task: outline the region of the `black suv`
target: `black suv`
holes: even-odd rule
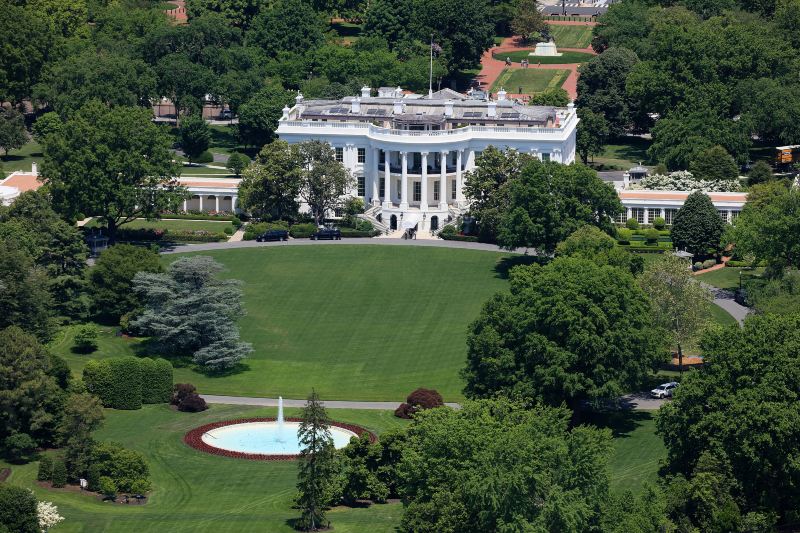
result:
[[[289,236],[288,231],[283,229],[272,229],[274,230],[269,230],[258,236],[257,235],[256,242],[277,241],[287,241]]]
[[[327,228],[323,229],[319,229],[315,234],[311,235],[311,240],[341,240],[341,231],[337,228]]]

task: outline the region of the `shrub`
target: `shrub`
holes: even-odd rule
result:
[[[231,226],[227,226],[229,227],[225,227],[224,230],[223,230],[226,235],[232,235],[235,231],[235,229]]]
[[[99,481],[103,476],[107,476],[113,480],[118,490],[122,492],[131,492],[135,482],[142,481],[149,485],[149,468],[142,454],[138,452],[124,448],[120,445],[115,443],[101,443],[96,445],[92,451],[92,466],[89,474]]]
[[[631,230],[635,230],[639,229],[639,224],[637,220],[633,218],[629,218],[626,222],[626,227]]]
[[[104,406],[111,407],[111,402],[113,387],[112,369],[106,360],[88,360],[83,370],[83,381],[88,391],[99,397]]]
[[[693,270],[698,271],[703,269],[703,263],[698,261],[693,264]]]
[[[99,335],[99,331],[96,325],[92,324],[86,324],[78,327],[74,338],[75,346],[75,350],[81,353],[90,353],[96,350],[98,346],[97,339]]]
[[[71,371],[68,364],[65,359],[57,355],[50,353],[48,356],[50,363],[50,368],[47,372],[48,375],[56,379],[57,383],[62,389],[66,389],[69,386],[71,378]]]
[[[6,483],[0,483],[0,530],[12,533],[40,533],[38,521],[37,501],[33,492],[28,489],[11,485]]]
[[[402,418],[411,418],[414,413],[421,410],[444,406],[442,395],[435,390],[422,388],[418,388],[410,394],[408,396],[405,403],[401,404],[395,411],[395,416]]]
[[[632,237],[632,230],[625,228],[621,228],[617,230],[617,237],[619,242],[626,244],[630,242]]]
[[[88,361],[83,372],[83,380],[88,391],[98,396],[105,407],[120,409],[139,409],[143,403],[158,403],[170,401],[172,387],[173,371],[171,363],[163,359],[140,358],[128,356],[126,357]]]
[[[277,221],[275,222],[262,222],[250,224],[245,228],[243,239],[246,240],[255,240],[257,236],[267,231],[275,229],[288,229],[288,224],[284,221]]]
[[[192,394],[196,394],[196,388],[193,384],[187,383],[176,383],[173,388],[172,395],[170,403],[174,405],[178,405],[187,397]]]
[[[226,165],[226,168],[233,172],[238,178],[242,171],[249,165],[250,161],[249,157],[244,154],[237,152],[235,152],[230,155]]]
[[[439,233],[440,236],[452,235],[456,235],[457,231],[455,227],[451,225],[447,225],[443,227]]]
[[[111,396],[109,399],[110,406],[116,409],[133,410],[141,408],[143,391],[142,382],[142,369],[139,359],[133,356],[126,356],[126,357],[106,359],[111,368],[112,383]]]
[[[37,474],[37,481],[47,481],[51,480],[52,476],[53,468],[53,462],[52,458],[46,455],[44,455],[40,458],[39,462]]]
[[[394,415],[399,418],[408,419],[412,418],[414,411],[413,407],[407,403],[403,403],[394,411]]]
[[[213,162],[213,155],[210,151],[206,150],[201,153],[198,157],[194,159],[193,163],[200,163],[205,164]]]
[[[479,237],[471,235],[451,234],[445,234],[439,233],[438,236],[444,240],[460,241],[465,242],[479,242]]]
[[[654,229],[649,229],[645,231],[645,239],[648,244],[654,244],[658,242],[660,234],[659,234],[658,230]]]
[[[170,401],[172,395],[173,381],[173,368],[170,362],[161,358],[154,359],[146,358],[141,358],[139,362],[141,369],[141,377],[142,403],[149,404],[162,403],[166,403]]]
[[[139,479],[132,483],[130,493],[136,495],[142,495],[148,492],[151,487],[148,481],[143,479]]]
[[[53,462],[52,471],[52,486],[57,488],[64,487],[67,482],[67,472],[65,463],[62,459],[58,459]]]
[[[196,393],[192,393],[184,398],[178,405],[178,410],[184,412],[200,412],[206,410],[208,407],[204,399]]]
[[[362,231],[349,228],[340,228],[342,238],[370,238],[376,236],[380,234],[380,232],[376,230]]]
[[[658,230],[664,230],[666,225],[665,219],[662,217],[656,217],[653,221],[653,226]]]
[[[307,223],[309,224],[296,224],[292,226],[289,230],[290,235],[294,238],[308,238],[312,236],[317,231],[317,227],[313,224]]]
[[[243,224],[242,220],[237,216],[233,216],[232,221],[231,219],[232,226],[236,228],[236,229],[240,228]]]
[[[99,490],[101,494],[108,498],[112,499],[116,499],[117,490],[117,486],[113,479],[107,476],[101,476],[99,479]]]
[[[729,260],[726,264],[726,266],[731,267],[749,268],[756,267],[766,267],[767,265],[766,261],[760,261],[756,263],[751,262],[747,261],[735,260]]]
[[[29,462],[35,457],[37,448],[37,443],[31,436],[26,433],[14,433],[6,438],[4,444],[6,454],[9,460],[14,463],[25,463]]]
[[[707,269],[712,267],[716,265],[716,261],[713,259],[709,259],[707,260],[706,260],[702,263],[703,269]]]

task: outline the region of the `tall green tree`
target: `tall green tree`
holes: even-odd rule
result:
[[[411,23],[414,12],[413,0],[374,0],[369,3],[366,13],[364,24],[364,32],[368,35],[381,37],[386,40],[390,48],[395,49],[399,43],[408,42],[411,38],[412,30]]]
[[[82,109],[66,122],[62,131],[47,138],[44,149],[45,159],[41,173],[44,180],[50,187],[55,208],[70,219],[80,214],[99,217],[107,226],[110,243],[114,244],[118,227],[140,217],[157,217],[164,209],[175,208],[185,194],[175,179],[179,172],[178,165],[172,160],[171,140],[167,132],[152,122],[152,113],[148,110],[121,106],[110,109],[94,101]]]
[[[22,2],[3,0],[0,4],[0,42],[2,46],[0,53],[0,100],[18,104],[31,95],[33,86],[38,82],[43,67],[50,59],[54,51],[54,43],[56,36],[45,19],[28,8],[23,7]]]
[[[36,497],[31,490],[6,483],[1,483],[0,488],[0,527],[9,532],[22,533],[40,533]]]
[[[634,275],[641,274],[644,268],[644,260],[640,254],[633,254],[618,246],[616,240],[600,229],[591,225],[585,225],[576,230],[556,247],[555,253],[556,257],[576,257],[590,260],[599,265],[611,265],[628,271]]]
[[[297,200],[301,185],[301,162],[298,151],[282,140],[277,140],[263,147],[252,163],[245,169],[239,186],[240,204],[242,208],[261,218],[270,217],[277,219],[291,219],[296,216],[299,208]]]
[[[688,262],[670,254],[665,254],[657,261],[647,263],[643,274],[638,280],[640,285],[650,299],[652,314],[655,324],[670,335],[670,342],[677,347],[680,367],[682,371],[682,346],[696,338],[706,324],[712,299],[710,291],[702,286],[692,275]]]
[[[32,256],[11,236],[0,238],[0,285],[3,289],[0,293],[0,328],[16,325],[23,327],[42,341],[48,341],[52,337],[55,328],[52,298],[47,289],[47,275],[43,269],[35,265]],[[0,230],[4,230],[5,224],[1,224]]]
[[[667,467],[670,472],[688,477],[697,476],[703,454],[711,453],[716,461],[729,464],[732,497],[741,504],[742,514],[753,512],[777,514],[778,523],[795,521],[800,504],[800,493],[793,489],[800,475],[797,465],[797,447],[800,440],[800,375],[797,371],[800,336],[800,316],[794,315],[759,315],[747,317],[743,328],[734,326],[710,332],[702,341],[701,348],[705,362],[704,368],[685,376],[672,401],[662,406],[656,423],[667,447]]]
[[[236,319],[243,315],[241,281],[230,279],[218,280],[218,274],[223,270],[223,266],[208,256],[196,256],[178,259],[169,266],[166,273],[140,272],[133,278],[133,289],[143,303],[143,311],[131,324],[135,330],[153,338],[166,353],[181,356],[192,355],[195,363],[213,371],[218,371],[233,368],[252,351],[251,345],[240,340]]]
[[[562,87],[547,88],[543,91],[532,96],[528,101],[528,105],[535,105],[561,107],[566,107],[570,101],[569,94]]]
[[[583,108],[579,108],[577,112],[580,121],[577,128],[576,141],[576,150],[584,164],[588,163],[589,159],[601,154],[605,145],[610,132],[609,124],[601,113],[597,113],[589,109]]]
[[[51,361],[46,348],[32,335],[14,325],[0,330],[0,422],[0,442],[13,433],[26,433],[35,439],[39,445],[52,445],[56,438],[56,428],[60,419],[64,401],[64,393],[50,373]]]
[[[515,35],[521,35],[524,41],[532,41],[540,37],[550,29],[538,7],[538,0],[520,0],[516,2],[514,16],[511,22],[511,28]]]
[[[25,129],[24,118],[21,113],[12,108],[0,108],[0,148],[2,148],[4,153],[4,157],[8,157],[8,151],[14,149],[21,148],[27,141],[27,134]]]
[[[399,530],[405,532],[440,531],[583,531],[591,529],[601,516],[601,503],[609,497],[607,464],[612,453],[609,431],[583,426],[569,430],[569,413],[564,409],[539,406],[529,410],[505,400],[466,402],[461,410],[442,408],[425,411],[416,416],[409,429],[398,469],[401,481],[401,494],[407,503]]]
[[[306,141],[293,146],[300,164],[300,196],[309,206],[316,223],[320,224],[329,213],[342,205],[344,201],[343,196],[354,184],[355,180],[343,164],[336,160],[334,148],[328,143],[320,141]]]
[[[613,399],[644,384],[650,372],[665,356],[657,328],[653,325],[648,299],[629,273],[612,266],[601,266],[590,260],[564,256],[543,267],[536,265],[511,269],[510,292],[497,294],[485,304],[478,319],[470,327],[467,343],[468,347],[467,364],[462,374],[466,381],[465,394],[471,398],[487,398],[500,395],[521,399],[530,404],[541,402],[556,406],[565,403],[574,410],[581,410],[584,401],[598,403]]]
[[[254,18],[263,10],[267,9],[269,2],[266,0],[188,0],[186,4],[187,12],[190,19],[194,19],[210,12],[219,13],[225,17],[232,25],[242,28],[248,28]]]
[[[428,44],[433,35],[434,42],[440,46],[447,65],[448,72],[463,69],[473,68],[478,64],[483,53],[493,45],[494,26],[489,17],[489,7],[485,0],[416,0],[414,13],[416,30],[415,37]]]
[[[210,93],[217,84],[217,77],[211,69],[191,59],[187,53],[177,52],[165,56],[158,61],[155,68],[157,76],[157,89],[161,95],[169,97],[175,106],[177,118],[187,111],[200,112],[205,95]]]
[[[675,215],[671,232],[672,241],[676,249],[686,251],[696,256],[701,257],[709,255],[719,249],[720,244],[725,225],[708,195],[700,191],[695,191],[688,196],[683,205]]]
[[[94,313],[102,320],[117,324],[122,316],[137,310],[141,304],[133,290],[133,278],[137,272],[159,272],[163,270],[157,254],[147,248],[125,244],[118,244],[104,251],[97,260],[94,267],[89,271],[90,291]]]
[[[735,244],[737,253],[742,256],[752,256],[757,260],[764,260],[768,262],[773,273],[778,274],[788,267],[796,267],[800,265],[800,192],[795,188],[791,188],[780,182],[769,182],[753,188],[748,196],[748,200],[736,222],[730,238]]]
[[[91,460],[92,450],[96,443],[92,437],[92,432],[101,427],[104,417],[103,407],[98,397],[88,393],[79,393],[68,396],[65,402],[62,416],[57,429],[60,438],[60,442],[65,448],[65,461],[69,478],[76,479],[87,476]]]
[[[276,130],[284,107],[293,103],[293,95],[277,83],[270,83],[255,94],[239,108],[239,121],[237,131],[240,142],[247,146],[260,148],[274,139]]]
[[[187,157],[190,163],[194,161],[204,152],[208,149],[211,141],[211,131],[206,121],[200,113],[195,113],[184,119],[181,124],[180,129],[180,135],[181,149]]]
[[[330,430],[330,421],[317,393],[313,390],[303,410],[302,417],[297,436],[302,448],[298,462],[297,503],[302,513],[296,524],[296,528],[305,531],[314,531],[327,527],[325,509],[330,503],[330,490],[336,476],[336,465],[335,450]]]
[[[747,185],[751,187],[757,185],[765,183],[773,179],[773,174],[771,166],[767,162],[760,160],[755,162],[748,174]]]
[[[253,22],[252,27],[247,34],[247,43],[262,49],[267,56],[273,57],[282,52],[299,53],[313,50],[321,45],[324,41],[324,33],[326,26],[326,21],[312,7],[309,3],[302,0],[278,0],[260,13]]]
[[[633,125],[634,121],[633,112],[630,107],[630,103],[626,95],[625,83],[629,73],[639,60],[635,52],[625,48],[610,48],[582,65],[579,69],[580,75],[578,79],[578,97],[576,104],[579,109],[584,107],[596,113],[603,115],[609,126],[610,134],[616,136],[621,135]]]
[[[697,179],[713,181],[728,180],[734,180],[738,178],[739,174],[739,168],[732,156],[721,146],[715,145],[695,155],[690,164],[689,169]]]

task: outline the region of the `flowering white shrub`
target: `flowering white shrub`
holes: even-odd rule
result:
[[[688,171],[676,171],[667,175],[659,174],[650,175],[642,179],[638,185],[631,187],[653,190],[667,190],[690,191],[700,190],[706,192],[738,192],[741,188],[738,180],[729,180],[711,181],[694,179],[692,173]]]
[[[39,527],[43,533],[45,533],[52,527],[64,520],[63,516],[59,515],[57,507],[50,502],[40,501],[37,504],[37,511]]]

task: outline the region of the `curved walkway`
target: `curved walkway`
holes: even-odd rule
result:
[[[207,403],[216,404],[241,405],[277,407],[279,399],[275,398],[248,397],[213,395],[201,395]],[[323,401],[324,406],[331,409],[395,410],[403,400],[393,402],[345,401]],[[641,410],[656,410],[667,400],[653,399],[642,393],[625,395],[620,399],[622,408]],[[284,407],[301,408],[306,405],[306,400],[290,399],[283,399]],[[456,409],[460,409],[460,404],[446,401],[445,405]]]
[[[283,242],[267,242],[261,243],[253,241],[226,242],[176,245],[171,248],[162,249],[161,253],[167,254],[242,248],[297,246],[320,245],[334,246],[341,245],[383,245],[406,246],[417,246],[455,248],[519,254],[535,253],[535,250],[523,249],[514,252],[510,252],[495,245],[482,243],[444,240],[440,239],[429,239],[410,240],[386,238],[350,238],[337,241],[318,241],[307,239],[293,239]]]

